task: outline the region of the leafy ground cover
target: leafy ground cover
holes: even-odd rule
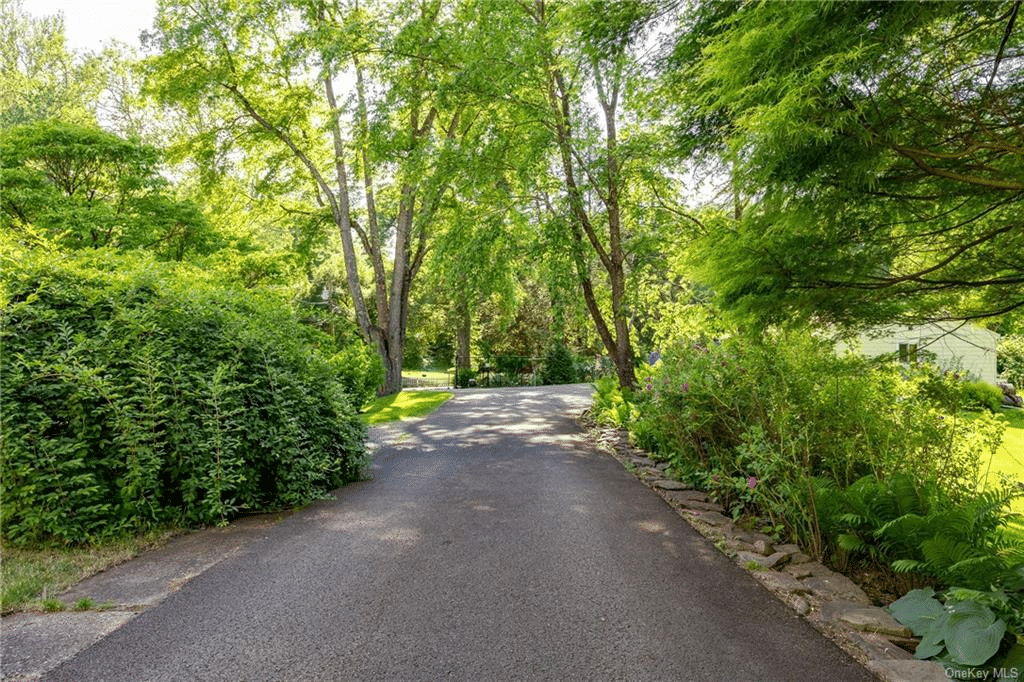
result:
[[[392,421],[424,416],[430,413],[453,396],[452,392],[440,391],[404,391],[399,393],[376,399],[361,415],[365,424],[372,425]]]

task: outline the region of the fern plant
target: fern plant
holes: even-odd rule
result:
[[[1011,503],[1022,494],[1012,488],[978,493],[966,499],[954,502],[934,482],[918,483],[908,476],[899,475],[883,482],[866,476],[839,494],[838,506],[847,510],[838,516],[839,524],[844,528],[837,538],[837,545],[852,553],[861,553],[888,564],[898,573],[914,573],[930,577],[940,586],[952,586],[984,593],[999,589],[1013,608],[1024,612],[1024,541],[1004,529],[1009,521],[1019,515],[1010,510]]]
[[[838,516],[839,526],[844,529],[838,534],[837,543],[842,549],[852,553],[864,553],[877,560],[888,561],[893,557],[905,557],[911,555],[928,534],[921,532],[919,520],[925,518],[931,509],[942,506],[946,499],[936,484],[918,484],[907,474],[898,474],[885,481],[869,476],[862,477],[839,494],[839,507],[844,510]],[[879,529],[889,526],[891,531],[884,537],[879,536]]]
[[[596,391],[593,397],[592,410],[592,415],[597,422],[623,428],[629,425],[634,412],[633,397],[631,391],[624,391],[620,388],[616,379],[612,377],[603,377],[598,379],[592,384]]]
[[[1014,535],[1004,532],[1006,524],[1018,515],[1010,511],[1010,505],[1021,493],[1006,487],[1002,490],[986,491],[959,505],[948,505],[935,509],[922,518],[896,519],[879,528],[876,534],[884,541],[889,538],[906,537],[908,528],[915,539],[920,538],[916,557],[893,560],[893,569],[899,572],[911,571],[933,575],[944,585],[957,585],[977,590],[1002,589],[1018,596],[1024,607],[1024,542]]]

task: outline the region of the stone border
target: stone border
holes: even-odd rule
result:
[[[815,628],[836,643],[885,682],[938,682],[949,680],[942,663],[917,659],[899,644],[910,645],[916,642],[910,631],[883,609],[873,605],[863,590],[850,579],[811,559],[794,544],[775,545],[768,535],[739,528],[720,505],[709,501],[707,494],[666,476],[667,463],[656,462],[628,443],[628,433],[616,428],[604,428],[584,421],[584,426],[596,444],[617,459],[642,482],[653,490],[687,522]]]

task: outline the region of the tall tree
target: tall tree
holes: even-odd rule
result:
[[[762,322],[807,321],[859,324],[895,319],[986,318],[1024,308],[1024,30],[1020,0],[997,2],[919,3],[701,3],[687,25],[672,73],[686,98],[677,129],[688,147],[725,157],[745,195],[757,198],[729,228],[713,231],[699,256],[706,277],[726,304]]]
[[[22,0],[0,0],[0,92],[4,93],[0,107],[0,128],[49,119],[58,119],[82,124],[95,123],[95,104],[103,85],[99,60],[93,55],[75,53],[67,47],[62,15],[34,17],[24,11]]]
[[[329,215],[341,241],[348,291],[361,334],[379,353],[386,367],[384,393],[399,391],[411,289],[429,247],[432,227],[453,173],[455,149],[473,127],[473,118],[463,116],[466,105],[449,89],[458,64],[453,54],[463,30],[456,20],[457,9],[437,1],[373,6],[322,0],[215,0],[200,3],[162,2],[152,43],[161,52],[150,60],[150,90],[162,100],[213,123],[192,141],[197,152],[216,157],[226,147],[263,160],[267,167],[292,180],[293,191],[304,194],[309,205]],[[373,275],[369,294],[363,293],[358,246]]]
[[[650,148],[639,131],[623,140],[621,128],[628,97],[636,104],[642,96],[639,86],[643,83],[642,63],[637,57],[636,46],[657,13],[655,6],[641,1],[613,2],[598,1],[562,6],[539,0],[519,4],[538,37],[531,44],[540,99],[535,105],[551,135],[565,209],[549,203],[552,215],[561,216],[580,289],[602,344],[614,362],[619,382],[624,388],[635,384],[634,351],[631,336],[627,276],[633,231],[627,203],[629,191],[627,165],[637,162]],[[606,284],[610,305],[603,307],[599,290],[600,283]],[[596,101],[596,109],[589,105],[588,97]]]

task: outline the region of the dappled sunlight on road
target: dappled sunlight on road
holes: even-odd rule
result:
[[[660,520],[645,520],[643,521],[634,522],[636,526],[649,533],[662,533],[667,531],[667,529],[664,522]]]
[[[399,527],[390,529],[385,532],[380,536],[380,540],[387,542],[400,543],[409,543],[418,541],[422,538],[420,531],[414,528]]]
[[[541,387],[522,389],[478,389],[457,391],[454,397],[431,415],[421,419],[389,424],[371,429],[372,448],[376,451],[387,449],[381,458],[386,462],[401,457],[403,451],[435,452],[492,445],[511,435],[532,446],[574,448],[580,441],[574,418],[590,405],[592,389],[584,384],[566,387]],[[458,415],[458,425],[438,421],[452,415]]]

